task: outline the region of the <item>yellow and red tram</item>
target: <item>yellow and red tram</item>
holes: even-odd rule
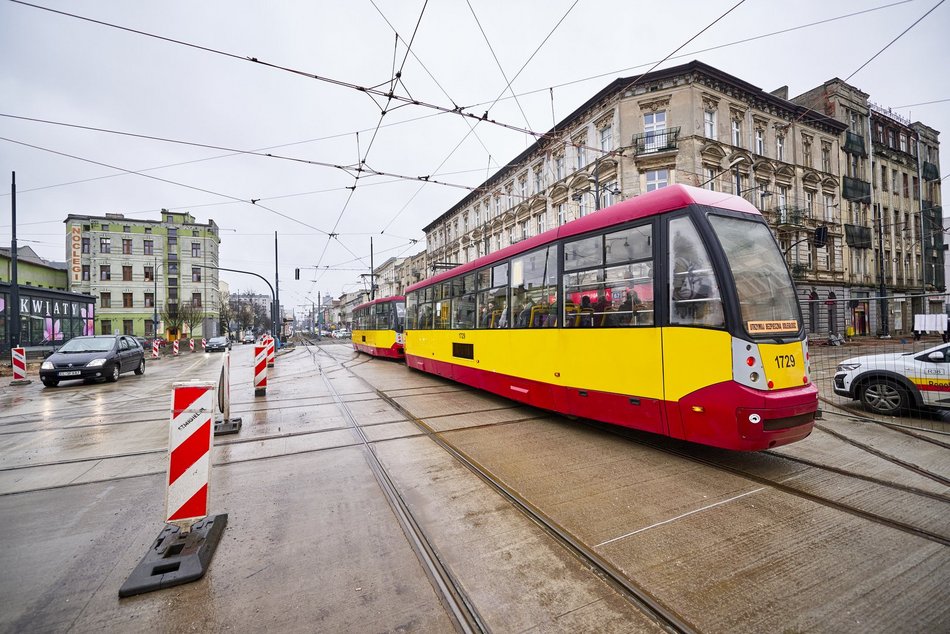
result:
[[[728,449],[760,450],[801,440],[811,432],[818,407],[817,389],[810,381],[807,341],[793,283],[777,243],[757,208],[740,197],[676,184],[627,200],[413,285],[406,292],[406,362],[411,368],[439,375],[545,409]]]
[[[355,350],[375,356],[400,359],[404,359],[405,296],[392,296],[374,300],[357,306],[353,311],[353,322],[351,338]]]

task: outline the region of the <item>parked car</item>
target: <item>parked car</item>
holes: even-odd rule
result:
[[[885,415],[896,415],[906,410],[929,408],[950,408],[950,344],[942,344],[919,352],[874,354],[849,358],[838,364],[834,378],[834,392],[838,395],[861,401],[864,407],[874,413]]]
[[[231,350],[231,341],[226,337],[220,336],[208,339],[205,349],[206,352],[221,351]]]
[[[341,329],[333,331],[332,336],[334,338],[349,338],[351,335],[350,331],[346,329]]]
[[[68,341],[41,364],[40,377],[43,384],[49,387],[55,387],[62,380],[104,378],[111,382],[117,381],[121,373],[131,371],[138,375],[144,374],[145,370],[144,351],[134,337],[125,335],[78,336]]]

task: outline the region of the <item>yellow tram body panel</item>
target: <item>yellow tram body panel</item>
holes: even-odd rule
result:
[[[403,334],[392,330],[353,330],[351,334],[351,341],[356,349],[376,356],[397,357],[402,358],[402,348],[399,344],[403,344]]]

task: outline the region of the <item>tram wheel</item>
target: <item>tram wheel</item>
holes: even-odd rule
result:
[[[866,409],[874,413],[885,415],[896,415],[909,407],[909,400],[906,390],[894,382],[884,379],[876,378],[870,380],[861,390],[861,400]]]

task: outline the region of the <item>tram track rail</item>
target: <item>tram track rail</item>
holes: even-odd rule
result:
[[[649,615],[660,627],[669,632],[690,633],[698,631],[690,622],[621,572],[594,550],[514,490],[502,482],[476,460],[444,439],[441,433],[432,428],[384,391],[377,389],[361,376],[354,374],[356,378],[374,390],[378,396],[416,426],[430,439],[476,476],[578,560],[589,570],[644,614]],[[337,363],[344,364],[341,360],[328,352],[318,349]]]

